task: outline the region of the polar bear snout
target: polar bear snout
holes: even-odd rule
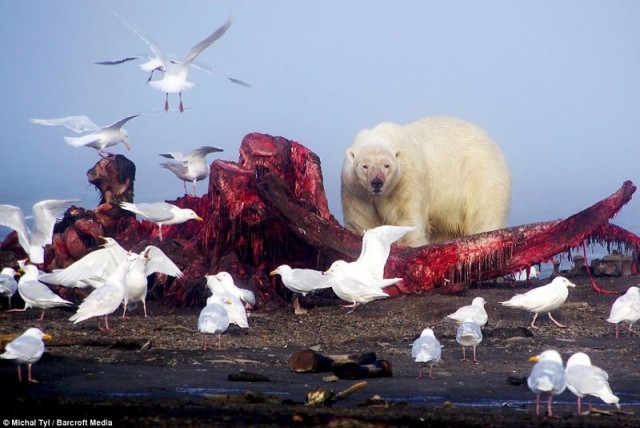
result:
[[[371,190],[374,193],[381,193],[384,182],[381,178],[377,177],[370,182]]]

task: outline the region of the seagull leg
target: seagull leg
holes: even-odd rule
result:
[[[633,324],[630,324],[629,326],[628,333],[629,331],[629,336],[631,336],[633,334],[632,331]]]
[[[476,345],[474,345],[473,348],[473,362],[477,364],[478,362],[478,360],[476,358]]]
[[[550,312],[549,311],[548,316],[557,326],[558,326],[562,328],[567,328],[567,326],[560,323],[553,318]]]
[[[463,345],[462,349],[463,357],[461,361],[469,361],[466,359],[466,355],[465,348]]]
[[[163,241],[162,231],[161,227],[163,226],[159,225],[158,224],[159,240],[162,241]]]
[[[536,415],[539,416],[540,399],[540,395],[538,393],[536,396]]]
[[[42,309],[41,316],[37,319],[40,321],[42,321],[44,317],[45,311],[45,309]]]
[[[21,371],[21,367],[20,364],[17,364],[18,378],[20,384],[22,381]]]
[[[581,411],[581,397],[578,397],[577,400],[577,414],[580,415]]]
[[[108,323],[108,315],[105,315],[105,330],[109,331],[110,329]]]
[[[433,364],[430,365],[429,374],[429,379],[433,379],[432,373],[433,369]]]
[[[186,196],[187,195],[189,195],[186,184],[186,181],[183,181],[183,184]]]
[[[418,363],[419,370],[419,374],[418,379],[421,379],[422,377],[422,363],[420,363],[422,362]]]
[[[206,333],[203,337],[203,350],[206,350],[207,348],[207,337]]]
[[[169,109],[168,97],[169,95],[170,94],[166,93],[165,105],[164,107],[165,111],[168,111]]]
[[[218,346],[217,350],[219,351],[223,350],[221,343],[221,337],[222,337],[220,332],[218,335]]]
[[[184,110],[182,99],[182,96],[180,91],[179,96],[180,101],[179,106],[179,111],[182,113]]]
[[[539,328],[534,325],[538,315],[538,313],[535,313],[531,323],[530,325],[531,327],[532,328],[536,329]]]
[[[619,338],[619,324],[620,323],[616,324],[616,338]]]
[[[144,299],[142,300],[144,316],[146,318],[148,318],[148,316],[146,308],[146,300]]]
[[[193,189],[194,191],[193,196],[196,197],[197,197],[196,182],[196,180],[194,180],[193,183]]]
[[[127,304],[126,299],[123,303],[123,312],[122,317],[123,319],[126,318],[126,310]]]
[[[547,412],[549,417],[551,417],[553,416],[551,403],[552,401],[552,395],[549,395],[547,403]]]
[[[40,382],[38,381],[32,377],[32,364],[29,364],[27,365],[28,369],[28,379],[27,379],[29,383],[36,383]]]

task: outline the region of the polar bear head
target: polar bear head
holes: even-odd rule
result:
[[[371,195],[383,195],[387,192],[391,191],[398,181],[400,176],[400,165],[398,158],[400,152],[392,150],[387,144],[371,143],[358,146],[360,147],[350,148],[347,152],[347,158],[351,160],[352,166],[352,170],[359,185]]]

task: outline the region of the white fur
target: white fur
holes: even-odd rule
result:
[[[346,152],[343,164],[341,194],[345,227],[359,234],[369,229],[382,225],[415,226],[415,230],[397,242],[402,245],[419,246],[463,236],[502,228],[506,225],[511,193],[511,181],[509,169],[502,152],[486,133],[473,124],[451,117],[440,116],[425,118],[404,126],[385,122],[372,129],[361,131]],[[376,178],[383,183],[375,194],[372,182]]]

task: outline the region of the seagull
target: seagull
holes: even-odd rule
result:
[[[575,287],[575,285],[566,278],[560,276],[553,279],[551,283],[533,289],[523,294],[518,294],[512,297],[509,301],[499,302],[506,306],[527,310],[534,313],[531,325],[532,328],[536,328],[535,323],[537,317],[540,312],[547,312],[550,319],[559,327],[566,328],[566,326],[559,323],[552,316],[550,312],[560,307],[566,301],[569,292],[567,287]]]
[[[482,341],[483,337],[482,332],[479,325],[474,322],[468,321],[461,323],[458,327],[456,336],[456,340],[462,347],[463,358],[462,361],[467,361],[465,353],[465,347],[473,347],[473,362],[478,363],[476,356],[476,346]]]
[[[381,290],[386,287],[400,282],[402,278],[384,279],[384,270],[390,251],[391,244],[405,234],[414,229],[413,227],[384,225],[366,231],[363,237],[363,242],[361,252],[357,260],[353,262],[347,262],[343,260],[337,260],[323,273],[330,276],[331,287],[336,295],[341,299],[353,303],[344,307],[352,308],[351,313],[359,304],[387,297],[389,295]]]
[[[565,370],[566,384],[567,388],[577,397],[577,413],[581,414],[581,398],[586,395],[598,397],[607,404],[615,404],[619,410],[619,398],[613,394],[608,382],[608,376],[607,372],[600,368],[592,365],[589,356],[582,352],[577,352],[568,359]],[[589,406],[591,410],[591,400]]]
[[[12,296],[16,293],[18,285],[17,281],[15,279],[16,273],[14,269],[10,267],[4,267],[0,273],[0,295],[6,297],[7,297],[9,309],[11,309],[11,300]]]
[[[617,298],[612,305],[609,318],[605,321],[616,324],[616,338],[619,338],[619,323],[624,322],[629,324],[628,331],[630,336],[632,333],[632,328],[634,323],[640,319],[640,289],[636,286],[631,286],[624,295]]]
[[[245,307],[252,308],[256,303],[256,299],[254,293],[250,290],[241,288],[236,286],[232,276],[228,272],[222,271],[214,275],[209,275],[205,276],[207,280],[207,285],[211,292],[215,294],[223,290],[245,303]]]
[[[223,305],[217,302],[216,298],[213,296],[207,300],[207,304],[200,313],[198,321],[198,330],[203,333],[204,333],[203,350],[207,350],[207,334],[218,334],[218,350],[222,350],[221,340],[221,336],[227,329],[230,323],[229,317],[227,311]]]
[[[227,312],[230,324],[235,324],[241,328],[249,328],[248,320],[245,307],[239,297],[236,296],[229,292],[225,286],[216,275],[206,275],[207,286],[212,293],[212,296],[208,298],[207,303],[208,304],[213,302],[221,304]]]
[[[121,202],[121,207],[126,210],[133,212],[152,222],[157,224],[158,228],[160,241],[163,241],[162,230],[162,225],[169,225],[180,224],[192,219],[202,221],[203,219],[196,214],[192,209],[186,208],[180,208],[174,205],[165,202],[145,203],[135,204],[127,202]]]
[[[85,115],[72,116],[54,119],[31,119],[32,123],[41,125],[52,126],[62,125],[77,133],[90,132],[80,137],[65,137],[64,140],[70,145],[74,147],[86,146],[96,149],[99,155],[103,157],[115,156],[114,154],[104,149],[122,143],[130,150],[131,147],[128,140],[128,133],[122,127],[125,123],[140,115],[133,115],[125,117],[110,125],[105,127],[100,127]]]
[[[118,65],[137,60],[142,60],[146,61],[139,65],[140,69],[150,74],[146,82],[147,84],[152,80],[154,72],[158,71],[164,74],[164,67],[161,59],[157,56],[153,57],[148,55],[133,55],[116,60],[96,61],[93,64],[102,65]],[[251,87],[251,85],[243,81],[225,74],[207,65],[193,61],[190,65],[191,68],[211,74],[217,74],[222,76],[233,83],[247,87]],[[174,58],[168,60],[173,64],[179,64],[179,60]]]
[[[441,350],[442,346],[435,336],[433,330],[430,328],[424,328],[419,338],[414,341],[412,347],[412,357],[419,365],[419,378],[422,378],[422,369],[424,363],[430,363],[429,376],[430,380],[432,376],[433,365],[439,362],[441,358]]]
[[[231,25],[231,17],[219,28],[203,40],[192,47],[182,60],[176,63],[170,60],[160,47],[154,40],[147,36],[139,29],[125,21],[121,19],[138,37],[144,41],[161,64],[159,69],[163,72],[163,77],[159,80],[151,80],[147,83],[155,89],[162,91],[166,94],[165,107],[165,111],[169,111],[168,97],[170,93],[178,93],[180,98],[179,111],[183,113],[182,91],[193,87],[194,83],[187,81],[188,72],[197,57],[207,48],[224,35]],[[247,84],[239,80],[230,78],[232,82],[247,86]]]
[[[108,323],[108,315],[116,311],[124,299],[124,279],[130,262],[134,260],[136,255],[129,255],[126,263],[120,263],[114,272],[108,277],[103,285],[91,292],[80,305],[76,313],[68,319],[75,324],[84,321],[93,317],[104,316],[106,330],[110,330]]]
[[[45,347],[43,341],[51,339],[51,335],[43,333],[39,328],[29,328],[21,335],[17,337],[7,344],[4,353],[0,354],[0,358],[5,359],[11,359],[16,360],[18,369],[18,381],[22,383],[22,376],[20,364],[27,364],[28,370],[28,376],[27,381],[30,383],[38,383],[38,381],[32,377],[32,364],[39,361],[44,352]]]
[[[287,263],[279,266],[274,270],[270,272],[270,276],[280,275],[282,282],[286,288],[295,293],[300,293],[304,296],[317,290],[329,288],[331,287],[331,282],[328,277],[318,270],[302,268],[291,268]]]
[[[447,319],[456,321],[460,323],[462,322],[469,321],[478,324],[478,326],[483,327],[488,323],[488,315],[484,307],[486,301],[481,297],[477,297],[472,300],[471,305],[464,306],[457,309],[454,313],[447,315]]]
[[[45,310],[54,307],[74,305],[73,303],[63,299],[52,291],[44,284],[38,281],[39,272],[36,266],[32,265],[26,265],[23,267],[24,273],[18,282],[18,292],[25,303],[24,309],[13,309],[10,311],[25,311],[30,307],[42,309],[39,320],[44,319]]]
[[[188,181],[193,183],[194,196],[197,196],[196,191],[196,182],[206,179],[209,175],[209,167],[206,162],[206,155],[215,152],[221,152],[224,150],[217,147],[211,146],[204,146],[185,154],[178,152],[161,153],[160,156],[171,159],[177,160],[179,162],[167,162],[159,164],[163,167],[173,172],[179,178],[183,181],[185,192],[188,195],[186,184]]]
[[[52,243],[53,230],[58,218],[62,216],[67,209],[80,200],[43,200],[33,205],[32,210],[34,221],[33,231],[28,229],[22,209],[16,206],[4,204],[0,205],[0,225],[8,227],[16,231],[20,244],[32,263],[39,264],[44,263],[44,247]]]
[[[384,287],[392,285],[402,280],[402,278],[398,278],[386,279],[382,281],[376,281],[369,270],[365,269],[358,271],[357,266],[342,260],[336,260],[324,274],[329,275],[332,290],[338,298],[352,303],[349,305],[344,305],[345,308],[352,308],[348,313],[353,312],[360,304],[367,303],[373,300],[385,298],[390,296],[382,290]]]
[[[530,390],[536,394],[536,416],[540,415],[539,409],[540,405],[540,394],[548,394],[547,411],[549,417],[553,416],[551,403],[553,396],[561,394],[566,388],[566,379],[561,356],[556,350],[547,350],[538,355],[531,357],[528,361],[537,363],[533,367],[527,379],[527,383]]]
[[[183,276],[182,272],[160,248],[150,245],[145,248],[140,254],[131,253],[129,262],[124,279],[124,305],[122,318],[126,317],[127,306],[132,303],[142,302],[145,319],[148,317],[146,307],[147,283],[147,277],[152,274],[157,272],[172,276],[179,277]]]
[[[101,237],[105,242],[100,248],[87,254],[64,269],[56,270],[51,273],[39,276],[39,280],[46,283],[60,285],[72,288],[83,288],[90,287],[97,288],[104,284],[105,279],[111,275],[116,269],[119,264],[126,263],[127,259],[128,253],[116,240],[110,237]]]

